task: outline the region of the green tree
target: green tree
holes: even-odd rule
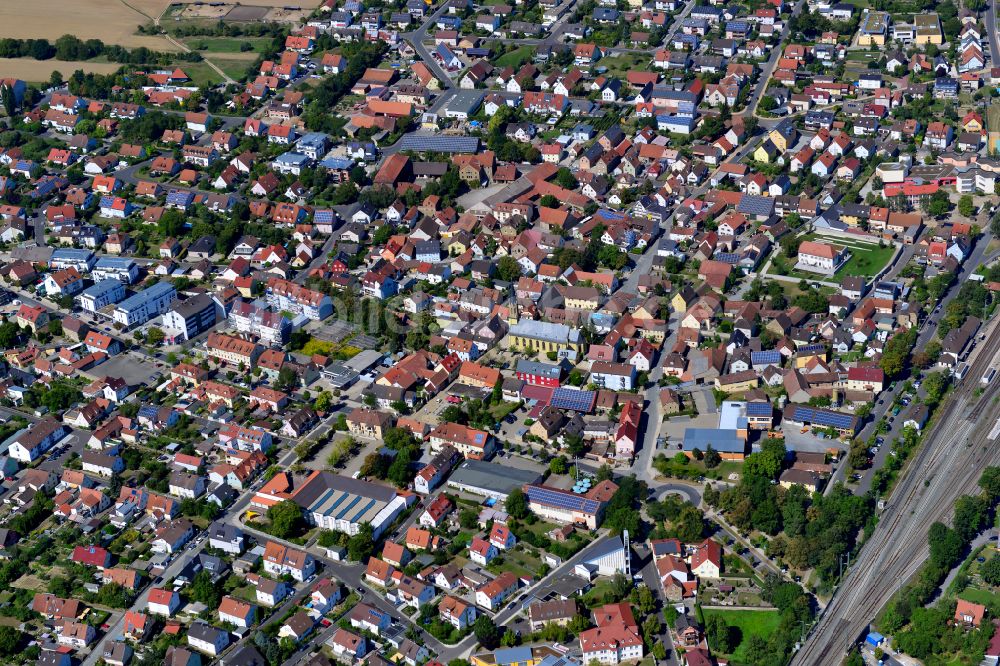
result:
[[[475,529],[478,525],[478,513],[473,509],[463,509],[459,515],[459,524],[464,529]]]
[[[486,615],[480,615],[473,624],[473,630],[476,637],[480,644],[487,649],[494,649],[499,643],[501,636],[500,631],[490,617]]]
[[[221,600],[221,589],[213,582],[211,574],[206,570],[202,569],[195,576],[188,590],[188,594],[192,600],[205,604],[208,608],[216,608],[219,604]]]
[[[621,601],[629,597],[635,587],[633,581],[623,573],[619,572],[615,573],[611,581],[611,593],[616,602]]]
[[[568,168],[564,167],[560,167],[555,177],[555,182],[561,187],[571,190],[576,189],[578,183],[576,178]]]
[[[274,384],[276,389],[284,391],[289,391],[293,390],[298,386],[299,380],[295,370],[290,367],[284,366],[279,371],[278,377]]]
[[[773,439],[767,439],[762,443],[760,452],[748,455],[744,463],[744,476],[757,476],[771,480],[776,479],[781,470],[786,453],[784,444],[781,440]]]
[[[507,255],[500,258],[497,263],[496,274],[498,279],[508,282],[515,282],[522,274],[521,265],[511,256]]]
[[[508,495],[505,504],[506,511],[513,519],[521,520],[527,517],[530,512],[526,495],[520,488],[514,488]]]
[[[23,636],[22,632],[11,626],[2,625],[0,628],[0,655],[11,657],[18,653],[20,644],[22,640]]]
[[[935,522],[930,527],[928,537],[931,561],[940,568],[950,568],[960,556],[964,545],[958,533],[940,522]]]
[[[927,212],[933,217],[940,217],[946,215],[952,208],[948,194],[944,189],[940,189],[931,196],[927,204]]]
[[[981,575],[984,581],[993,586],[997,586],[1000,585],[1000,556],[995,555],[988,559],[981,569]]]
[[[586,451],[586,445],[581,435],[567,434],[564,439],[564,444],[568,453],[576,457],[582,456]]]
[[[712,469],[719,466],[722,461],[721,455],[713,448],[711,444],[708,444],[704,456],[704,464],[707,469]]]
[[[656,616],[650,615],[656,611],[656,598],[650,588],[644,585],[637,586],[632,594],[632,601],[642,615],[649,615],[654,618]],[[652,633],[658,634],[659,630]]]
[[[0,86],[0,100],[8,117],[13,118],[16,112],[17,106],[16,98],[11,86]]]
[[[360,525],[358,533],[350,538],[347,545],[348,557],[351,561],[364,562],[374,553],[375,545],[373,535],[373,529],[370,523],[365,522]]]
[[[965,194],[960,197],[958,204],[958,210],[961,215],[968,218],[973,216],[975,212],[975,207],[971,195]]]
[[[155,327],[148,328],[146,339],[147,343],[152,346],[159,346],[165,340],[165,334],[162,329]]]
[[[1000,496],[1000,467],[992,466],[986,468],[983,472],[978,483],[985,493],[991,503],[995,502]]]
[[[270,507],[267,512],[267,517],[270,523],[272,534],[279,538],[286,538],[299,534],[305,525],[301,509],[296,503],[290,500],[285,500]]]
[[[723,616],[719,615],[712,615],[707,620],[705,626],[705,631],[710,647],[715,651],[726,654],[730,654],[735,649],[734,632]]]
[[[10,320],[0,324],[0,346],[4,349],[12,349],[16,344],[21,332],[20,328],[16,322]]]
[[[411,451],[408,447],[398,451],[393,461],[389,467],[386,478],[400,488],[405,488],[412,480],[415,473],[410,467],[412,460]]]
[[[318,412],[328,412],[331,406],[332,406],[333,398],[332,394],[328,391],[322,390],[317,396],[313,404],[313,408]]]
[[[565,458],[561,456],[557,456],[550,461],[549,465],[549,469],[552,474],[566,474],[568,467],[567,462]]]

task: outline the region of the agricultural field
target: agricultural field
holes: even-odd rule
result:
[[[25,58],[10,59],[6,58],[0,58],[0,76],[19,78],[27,82],[40,83],[48,83],[52,71],[59,71],[65,78],[77,70],[82,70],[87,73],[104,74],[112,73],[118,70],[122,65],[115,63],[88,61],[59,61],[53,59],[42,61]]]
[[[62,0],[35,0],[31,2],[10,2],[0,3],[0,37],[48,39],[53,42],[64,34],[72,34],[82,39],[99,39],[106,43],[132,48],[143,46],[160,51],[173,51],[177,49],[161,36],[135,34],[139,25],[148,23],[159,15],[170,4],[165,0],[133,0],[128,4],[115,0],[76,0],[69,2]],[[55,67],[66,74],[74,69]],[[3,70],[6,75],[17,75],[7,70]]]

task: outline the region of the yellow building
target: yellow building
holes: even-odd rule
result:
[[[940,46],[943,42],[943,36],[938,13],[914,14],[914,43],[918,45],[934,44]]]
[[[863,46],[881,46],[885,45],[889,22],[889,17],[888,13],[879,11],[873,11],[869,9],[865,9],[862,16],[859,28],[858,37],[858,45]]]
[[[715,379],[716,388],[726,393],[731,394],[741,393],[759,387],[759,377],[755,370],[748,370],[720,376]]]
[[[782,154],[786,152],[795,144],[798,135],[794,125],[789,121],[781,121],[768,135],[768,139]]]
[[[580,335],[580,331],[561,324],[537,321],[528,319],[522,319],[510,327],[507,340],[508,348],[534,352],[558,352],[566,350],[571,350],[579,354],[583,353],[583,343]]]
[[[689,286],[685,286],[674,295],[671,300],[671,306],[675,312],[686,312],[689,307],[697,300],[698,296]]]
[[[781,153],[776,145],[769,138],[762,142],[760,146],[754,151],[753,156],[754,160],[763,163],[770,163],[776,159]]]
[[[600,304],[600,295],[596,288],[590,287],[584,287],[574,286],[565,288],[563,293],[564,297],[564,307],[570,309],[578,309],[583,310],[596,311]]]

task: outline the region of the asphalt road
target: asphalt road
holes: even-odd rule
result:
[[[785,19],[778,46],[771,49],[770,57],[763,67],[758,82],[747,101],[746,109],[741,113],[748,115],[752,115],[756,113],[757,106],[766,88],[770,78],[776,66],[778,60],[783,54],[783,45],[788,37],[790,30],[790,20]],[[806,5],[805,0],[798,0],[792,11],[792,17],[798,16]]]
[[[428,32],[434,25],[436,21],[447,9],[449,3],[442,3],[440,7],[435,11],[423,22],[419,28],[411,32],[399,35],[411,45],[418,56],[439,80],[444,90],[453,88],[454,84],[450,75],[433,57],[423,43],[428,37]]]

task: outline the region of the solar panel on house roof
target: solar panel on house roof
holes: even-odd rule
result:
[[[738,264],[739,260],[739,255],[734,253],[719,252],[714,254],[712,258],[718,261],[732,265]]]
[[[595,500],[557,490],[539,486],[528,486],[527,494],[530,501],[534,501],[549,506],[593,514],[598,511],[600,504]]]
[[[798,351],[801,353],[808,353],[825,352],[825,345],[816,344],[802,346]]]
[[[403,137],[399,145],[399,151],[413,150],[419,152],[471,153],[477,152],[479,147],[479,139],[475,137],[422,136],[414,135],[408,135]]]
[[[737,207],[737,211],[748,213],[755,215],[769,215],[773,209],[773,198],[756,195],[744,194],[741,198]]]
[[[331,222],[333,221],[333,211],[326,209],[322,209],[320,210],[316,210],[314,214],[314,220],[316,223]]]
[[[746,411],[748,416],[768,416],[772,415],[772,407],[769,403],[763,402],[751,402],[747,404]]]
[[[591,412],[596,401],[596,394],[592,391],[585,391],[561,387],[554,389],[550,403],[551,406],[562,409],[568,409],[581,412]]]
[[[851,415],[835,412],[815,409],[807,407],[796,406],[795,417],[802,422],[808,422],[816,425],[827,426],[845,429],[851,427],[853,419]]]
[[[781,353],[775,350],[765,350],[767,351],[755,352],[751,352],[751,363],[755,365],[761,363],[781,363]]]

